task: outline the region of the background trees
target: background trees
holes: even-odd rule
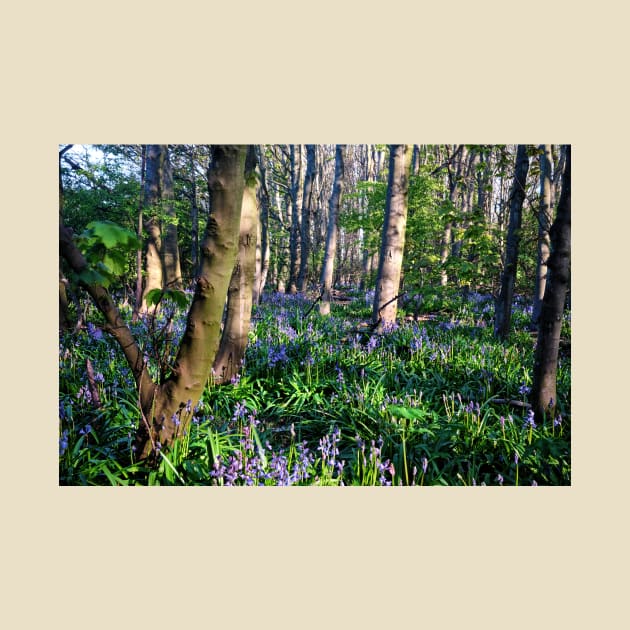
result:
[[[158,442],[164,446],[183,430],[181,405],[194,400],[214,365],[216,384],[230,381],[238,374],[245,352],[252,308],[270,291],[298,293],[311,302],[321,299],[320,314],[328,314],[335,300],[371,302],[374,324],[448,312],[448,302],[455,294],[471,300],[495,297],[495,330],[505,342],[513,333],[510,317],[513,301],[541,298],[545,281],[547,227],[555,215],[555,195],[571,186],[563,176],[571,165],[568,149],[554,145],[264,145],[250,147],[245,168],[245,148],[192,145],[97,145],[88,147],[67,145],[60,149],[60,245],[66,261],[60,268],[60,329],[85,326],[88,309],[76,282],[81,281],[100,309],[102,320],[89,314],[88,322],[112,333],[120,343],[140,391],[140,404],[149,428],[139,430],[138,452],[146,454]],[[557,286],[564,281],[569,258],[565,245],[567,192],[562,213],[556,218]],[[128,305],[143,315],[138,322],[148,327],[150,339],[138,345],[118,307]],[[192,301],[186,332],[173,328],[172,313]],[[550,334],[538,336],[542,348],[549,345]],[[208,225],[204,238],[199,239],[199,225]],[[237,259],[236,243],[239,221],[241,234]],[[211,322],[212,333],[197,337]],[[546,384],[544,396],[555,398]],[[243,203],[235,203],[244,188]],[[203,310],[212,301],[213,312]]]

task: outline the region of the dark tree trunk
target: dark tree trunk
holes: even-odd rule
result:
[[[555,418],[557,402],[556,388],[559,346],[565,302],[570,283],[571,229],[571,145],[566,147],[566,161],[562,178],[562,188],[556,218],[550,230],[551,253],[548,262],[548,273],[546,287],[542,305],[534,363],[531,402],[537,422]]]
[[[551,163],[552,157],[551,145],[540,145],[540,206],[538,212],[538,248],[536,278],[535,283],[533,308],[531,326],[535,329],[538,324],[546,285],[547,271],[547,262],[550,250],[549,231],[552,219],[552,182]]]
[[[462,170],[466,155],[466,149],[464,145],[459,145],[454,151],[453,155],[449,159],[448,165],[449,183],[449,199],[452,210],[455,208],[457,196],[459,192],[460,183]],[[442,236],[440,262],[442,266],[440,281],[441,286],[446,286],[448,283],[448,274],[445,266],[450,255],[452,243],[452,234],[454,222],[450,217],[446,222]],[[451,162],[457,158],[456,172],[452,173]]]
[[[518,145],[515,164],[515,173],[509,199],[510,209],[505,259],[500,292],[496,302],[495,322],[494,331],[496,336],[503,340],[507,338],[510,328],[513,296],[516,279],[522,216],[522,208],[525,197],[525,188],[527,175],[529,167],[529,159],[526,145]]]
[[[298,291],[298,280],[301,255],[300,251],[301,247],[301,228],[302,196],[303,192],[302,185],[302,158],[301,145],[290,145],[290,161],[291,183],[290,193],[291,205],[290,255],[289,264],[289,293],[294,294]]]

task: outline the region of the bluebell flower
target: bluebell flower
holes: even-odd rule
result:
[[[529,409],[527,415],[527,416],[524,422],[524,427],[527,427],[536,428],[537,425],[535,424],[534,415],[534,411],[531,409]]]
[[[87,330],[88,334],[93,340],[98,341],[103,340],[103,334],[101,329],[96,327],[95,325],[90,322],[87,325]]]
[[[68,430],[64,430],[62,433],[61,437],[59,439],[59,456],[62,456],[64,454],[68,447]]]

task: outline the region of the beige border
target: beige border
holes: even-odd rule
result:
[[[609,271],[624,268],[601,240],[627,233],[604,212],[623,205],[626,195],[612,196],[628,177],[618,171],[626,138],[626,23],[613,1],[586,8],[577,3],[534,0],[508,9],[506,2],[388,3],[369,1],[205,3],[123,2],[119,0],[87,8],[86,2],[26,3],[3,9],[4,133],[11,143],[1,151],[5,217],[3,268],[8,279],[3,302],[7,376],[3,479],[3,608],[10,627],[121,628],[224,627],[237,628],[532,627],[620,627],[622,583],[613,572],[629,548],[615,489],[620,485],[627,440],[624,370],[588,370],[602,361],[596,348],[621,349],[625,310],[596,308],[608,293]],[[58,142],[572,142],[577,223],[574,229],[575,332],[573,488],[529,489],[322,490],[90,489],[56,487],[56,156]]]

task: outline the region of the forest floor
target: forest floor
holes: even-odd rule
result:
[[[133,435],[140,420],[133,378],[114,342],[100,331],[97,313],[89,310],[87,329],[60,336],[59,447],[59,483],[67,485],[567,485],[571,483],[570,376],[570,311],[564,313],[562,353],[559,361],[557,415],[536,426],[528,407],[535,338],[530,332],[531,306],[517,298],[512,317],[512,332],[506,342],[497,342],[492,333],[494,310],[491,296],[472,294],[466,299],[456,296],[428,299],[409,295],[400,306],[400,323],[379,334],[370,332],[371,296],[349,290],[334,296],[331,315],[323,318],[313,306],[316,296],[268,294],[254,311],[250,339],[241,376],[225,386],[209,385],[192,413],[190,429],[161,460],[157,470],[133,462]],[[147,320],[130,325],[148,357],[159,356],[163,349]],[[85,374],[88,358],[93,369],[100,405],[95,407]],[[174,320],[174,348],[184,327],[184,313],[178,311]]]

